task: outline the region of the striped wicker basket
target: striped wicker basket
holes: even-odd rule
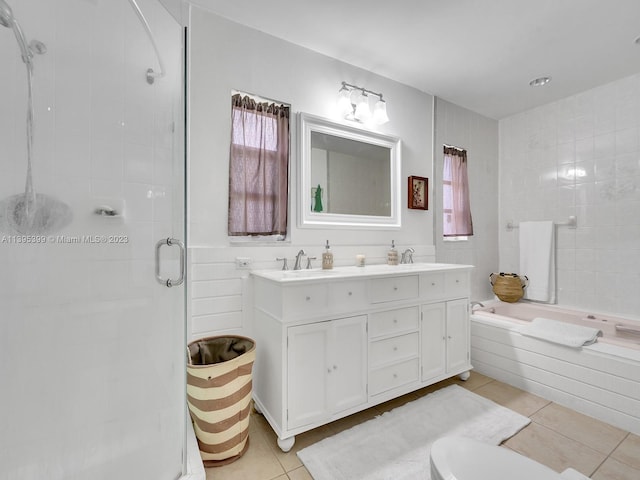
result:
[[[525,276],[520,276],[515,273],[507,273],[499,272],[490,274],[490,281],[493,288],[493,291],[499,299],[505,302],[514,303],[521,299],[524,294],[524,290],[528,284],[528,278]]]
[[[206,467],[225,465],[232,462],[243,456],[248,447],[249,414],[252,394],[252,368],[255,357],[255,342],[247,337],[237,336],[219,336],[206,338],[192,342],[188,345],[189,361],[187,368],[187,400],[202,459]]]

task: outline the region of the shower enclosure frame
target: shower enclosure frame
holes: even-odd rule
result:
[[[74,3],[74,10],[43,0],[8,1],[25,32],[43,41],[49,50],[44,57],[28,58],[35,70],[35,103],[34,170],[39,191],[46,191],[70,206],[74,214],[72,223],[46,235],[40,245],[13,240],[29,236],[10,231],[1,232],[0,259],[6,277],[0,287],[0,378],[5,390],[3,405],[11,413],[0,420],[0,478],[68,480],[79,478],[105,479],[130,477],[162,479],[197,478],[187,470],[193,448],[187,443],[186,372],[186,283],[158,284],[154,269],[164,278],[179,278],[186,261],[184,249],[163,249],[159,256],[160,265],[154,265],[154,244],[177,237],[173,244],[186,243],[186,31],[166,10],[161,1],[140,1],[139,11],[147,17],[146,28],[136,19],[129,0]],[[0,30],[0,58],[7,67],[0,75],[7,106],[0,115],[5,131],[0,136],[6,155],[0,155],[0,199],[16,193],[24,184],[24,124],[23,49]],[[157,63],[154,51],[166,61],[151,85],[148,70]],[[151,31],[159,35],[156,40],[146,35]]]

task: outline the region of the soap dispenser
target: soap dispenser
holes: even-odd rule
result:
[[[322,255],[322,269],[328,270],[333,268],[333,254],[330,248],[329,242],[327,239],[325,250]]]
[[[396,249],[395,250],[395,245],[394,240],[392,240],[391,249],[388,251],[387,262],[388,265],[398,265],[398,253]]]

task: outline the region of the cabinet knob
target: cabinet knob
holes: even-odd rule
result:
[[[437,284],[434,282],[432,282],[431,285],[434,286]]]
[[[393,375],[393,378],[397,378],[398,376],[395,372]]]
[[[449,339],[453,338],[451,336],[447,336],[448,340]]]
[[[446,340],[446,337],[444,336],[443,335],[442,340]]]
[[[398,349],[397,345],[396,347],[395,345],[393,348],[393,351],[397,351]]]
[[[398,321],[395,317],[393,320],[394,325],[395,324],[399,323],[398,322]]]
[[[308,301],[312,298],[310,296],[306,296],[306,301]]]
[[[396,287],[395,285],[393,288],[394,291],[397,291],[398,289],[397,285]]]
[[[352,296],[352,292],[350,290],[348,293],[348,296]]]
[[[338,367],[335,365],[333,366],[333,370],[337,370]]]
[[[330,369],[332,368],[328,368],[327,371],[329,373],[331,373],[332,370]]]

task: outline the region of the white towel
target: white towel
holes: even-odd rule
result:
[[[598,329],[545,318],[537,317],[532,320],[529,324],[516,327],[515,330],[520,334],[575,348],[579,348],[585,345],[589,345],[595,342],[598,336],[602,336],[602,332]]]
[[[520,275],[527,275],[529,283],[525,290],[524,298],[531,300],[550,303],[555,303],[556,299],[555,276],[555,243],[554,226],[552,221],[537,221],[533,222],[521,222],[519,227],[520,255]]]

